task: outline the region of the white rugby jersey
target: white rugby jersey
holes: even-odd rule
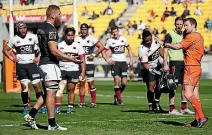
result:
[[[75,42],[72,43],[72,45],[67,45],[65,41],[63,41],[58,44],[58,49],[61,51],[65,54],[71,57],[74,57],[79,58],[80,55],[84,55],[85,53],[82,47],[79,43]],[[70,62],[66,60],[61,59],[60,61],[59,59],[59,65],[61,70],[70,71],[79,71],[79,64],[73,63],[75,62]]]
[[[108,49],[110,49],[112,53],[112,60],[115,61],[126,61],[125,50],[125,48],[129,46],[128,41],[122,36],[121,35],[118,39],[110,38],[107,40],[105,48]]]
[[[83,48],[85,53],[86,64],[94,64],[94,61],[87,61],[87,57],[94,52],[95,47],[97,42],[99,42],[99,40],[94,37],[90,35],[86,36],[85,38],[83,38],[80,36],[75,38],[75,41],[80,44]]]
[[[159,52],[160,48],[160,44],[153,39],[152,42],[151,46],[149,49],[148,46],[141,44],[138,48],[138,55],[140,59],[142,64],[147,63],[149,64],[151,68],[155,68],[160,64],[159,57],[160,59],[160,54]]]
[[[38,40],[37,35],[33,34],[26,34],[25,38],[22,38],[17,35],[15,35],[13,39],[9,41],[8,45],[10,48],[14,48],[14,51],[16,54],[17,59],[19,59],[18,63],[24,64],[33,63],[33,61],[35,57],[36,50],[39,50],[38,44]]]

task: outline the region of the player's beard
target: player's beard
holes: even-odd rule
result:
[[[66,44],[69,45],[73,45],[71,44],[75,41],[73,40],[71,40],[65,39]]]
[[[55,19],[54,25],[56,26],[60,26],[62,23],[61,19],[57,17]]]

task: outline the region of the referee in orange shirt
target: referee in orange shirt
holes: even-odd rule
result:
[[[200,128],[201,127],[208,121],[208,117],[205,116],[202,110],[201,105],[199,94],[199,81],[202,73],[201,62],[202,57],[204,54],[204,41],[203,37],[200,33],[196,32],[197,22],[194,18],[187,18],[184,20],[184,24],[186,35],[185,39],[180,42],[181,43],[173,44],[166,43],[164,44],[161,40],[160,43],[165,45],[164,46],[176,49],[184,49],[184,60],[185,64],[183,85],[185,93],[185,96],[190,102],[194,108],[195,112],[195,120],[190,123],[185,125],[187,127],[195,126]]]

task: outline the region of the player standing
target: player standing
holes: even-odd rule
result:
[[[80,81],[84,81],[85,79],[85,53],[80,43],[74,41],[75,35],[76,32],[74,28],[67,28],[65,32],[65,36],[64,41],[58,44],[58,49],[64,53],[65,54],[71,57],[79,58],[82,62],[79,68],[79,64],[73,63],[75,62],[70,62],[66,60],[62,59],[59,61],[59,65],[61,70],[62,78],[62,83],[67,82],[68,98],[68,108],[67,113],[70,114],[72,113],[72,109],[74,104],[74,93],[75,87],[80,77]],[[61,97],[60,100],[61,101],[56,102],[56,113],[60,114],[60,107],[62,99],[63,91],[65,85],[62,85],[62,87],[60,82],[60,87],[61,87],[57,92],[56,96],[57,98]]]
[[[114,79],[114,90],[115,94],[114,98],[115,98],[114,104],[119,105],[123,105],[123,103],[121,97],[121,93],[124,91],[127,84],[127,74],[128,66],[126,62],[127,60],[125,54],[125,48],[127,48],[130,59],[130,60],[129,64],[132,69],[133,65],[133,58],[131,49],[126,38],[122,36],[119,35],[119,30],[117,26],[115,26],[111,28],[111,38],[108,39],[106,44],[105,49],[102,54],[106,62],[111,65],[112,75]],[[106,52],[109,48],[110,49],[112,53],[112,59],[110,60],[106,54]]]
[[[58,35],[57,30],[54,25],[60,25],[61,23],[61,12],[59,7],[55,5],[49,5],[46,11],[47,20],[38,28],[37,32],[41,54],[40,61],[39,65],[43,75],[43,79],[45,84],[46,90],[46,97],[45,95],[40,97],[37,101],[33,108],[30,110],[29,114],[25,115],[24,118],[28,123],[31,127],[33,129],[38,129],[38,128],[35,121],[35,117],[37,113],[40,108],[45,102],[46,100],[46,105],[48,113],[48,130],[67,130],[67,128],[62,127],[57,124],[55,118],[54,112],[55,104],[55,98],[57,90],[58,90],[59,82],[61,79],[61,72],[58,66],[59,62],[57,58],[58,57],[66,60],[72,62],[80,63],[81,61],[75,59],[75,58],[67,56],[59,50],[57,48]]]
[[[28,115],[29,109],[28,110],[29,105],[28,101],[29,99],[30,101],[28,92],[29,90],[28,86],[31,80],[32,85],[35,90],[37,99],[42,95],[42,90],[40,86],[40,75],[38,67],[36,64],[39,60],[38,51],[39,53],[38,40],[36,35],[27,33],[27,27],[25,23],[23,22],[18,22],[16,26],[17,31],[17,35],[15,35],[13,39],[9,41],[9,44],[4,47],[3,50],[4,55],[11,60],[16,63],[16,67],[17,79],[20,80],[21,84],[21,89],[22,89],[21,93],[22,101],[24,105],[24,108],[23,113]],[[15,49],[14,50],[15,55],[11,55],[10,52],[11,49]]]
[[[164,51],[164,71],[168,72],[168,70],[170,74],[174,74],[178,80],[178,85],[180,84],[182,87],[183,83],[184,65],[184,56],[183,51],[182,49],[178,50],[170,48],[166,48],[165,46]],[[172,91],[171,90],[169,94],[170,102],[169,108],[170,106],[169,114],[177,115],[188,114],[194,114],[194,112],[190,111],[187,106],[187,101],[185,97],[184,96],[184,92],[182,89],[181,94],[181,109],[180,114],[175,107],[175,100],[176,90]],[[183,34],[182,30],[183,26],[183,18],[179,17],[178,16],[175,20],[175,29],[169,32],[165,37],[164,43],[177,43],[181,42],[183,38]],[[169,63],[168,61],[169,59]]]
[[[91,103],[90,107],[93,108],[97,107],[96,106],[96,89],[94,81],[94,71],[95,73],[94,58],[96,57],[101,53],[104,48],[104,47],[99,40],[98,40],[92,36],[88,34],[88,30],[89,26],[85,23],[82,23],[80,27],[80,33],[81,35],[75,39],[77,43],[79,43],[83,48],[85,52],[86,68],[86,73],[88,84],[90,89],[91,99]],[[80,98],[80,102],[79,107],[83,107],[85,105],[84,100],[85,95],[84,91],[85,81],[80,83],[80,90],[79,94]],[[95,53],[94,51],[95,47],[99,48],[98,49]]]
[[[159,112],[162,111],[162,110],[159,104],[159,101],[161,93],[157,90],[157,82],[159,79],[158,70],[160,70],[161,66],[161,64],[159,60],[161,54],[162,57],[163,55],[163,50],[158,42],[154,40],[150,31],[146,29],[145,29],[142,34],[142,42],[138,49],[138,53],[141,63],[142,64],[144,68],[143,71],[143,79],[145,83],[146,81],[147,91],[147,96],[149,108],[149,113]]]
[[[164,42],[160,41],[159,42],[167,47],[173,48],[176,49],[184,49],[184,59],[185,57],[184,63],[185,61],[184,77],[183,84],[185,97],[188,99],[194,108],[195,112],[195,119],[191,123],[184,125],[188,127],[195,126],[200,128],[201,127],[208,121],[208,117],[204,114],[201,107],[201,103],[199,95],[199,82],[202,72],[201,64],[201,60],[204,54],[204,39],[202,35],[198,32],[196,30],[197,25],[197,21],[193,18],[186,18],[184,21],[184,25],[186,34],[187,34],[184,40],[183,40],[179,43],[174,44],[166,43],[164,45]]]

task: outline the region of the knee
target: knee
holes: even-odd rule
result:
[[[22,79],[24,80],[21,80],[22,91],[24,92],[28,92],[28,88],[29,90],[28,86],[29,82],[30,84],[30,80],[26,79]]]

